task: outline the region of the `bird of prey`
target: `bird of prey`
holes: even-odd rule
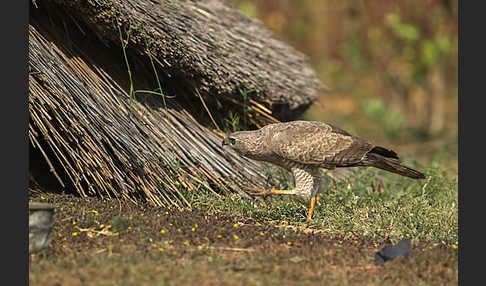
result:
[[[321,175],[320,168],[331,170],[337,168],[363,166],[371,166],[401,175],[416,179],[426,178],[424,174],[418,171],[400,164],[396,153],[383,147],[375,145],[359,137],[353,135],[335,126],[323,122],[309,121],[292,121],[266,125],[258,130],[233,132],[223,139],[222,146],[228,145],[242,156],[256,160],[269,162],[286,169],[292,172],[295,182],[295,188],[290,190],[262,190],[259,194],[278,194],[297,195],[310,198],[310,205],[307,216],[307,222],[311,219],[314,209],[321,181]]]

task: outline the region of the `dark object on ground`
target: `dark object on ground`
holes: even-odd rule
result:
[[[375,264],[378,265],[382,265],[387,261],[392,260],[397,257],[401,257],[408,258],[410,254],[411,248],[411,243],[409,239],[403,239],[395,245],[390,246],[382,248],[380,251],[375,254]]]
[[[52,226],[54,222],[53,218],[54,210],[54,206],[48,203],[34,202],[30,202],[29,205],[29,253],[36,252],[48,246],[49,243],[52,238]]]

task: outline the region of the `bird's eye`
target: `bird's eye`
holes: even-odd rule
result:
[[[234,138],[229,138],[229,142],[232,146],[233,145],[236,143],[236,139]]]

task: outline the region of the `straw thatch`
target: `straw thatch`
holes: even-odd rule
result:
[[[204,188],[214,191],[235,192],[245,197],[244,187],[275,185],[282,175],[267,165],[242,158],[230,150],[221,148],[221,123],[225,114],[217,110],[240,112],[246,108],[241,116],[247,116],[248,122],[258,126],[279,118],[292,119],[303,111],[316,96],[320,83],[307,65],[303,56],[276,39],[257,22],[249,19],[227,6],[216,1],[164,1],[158,4],[148,1],[50,1],[34,4],[29,27],[29,136],[31,147],[40,153],[50,172],[56,179],[62,189],[72,188],[81,195],[125,198],[133,201],[146,200],[156,205],[188,206],[181,189],[195,191]],[[163,82],[162,89],[177,97],[171,99],[148,92],[131,95],[120,75],[130,73],[133,82],[142,82],[148,71]],[[129,45],[127,60],[132,63],[132,70],[119,56],[115,62],[106,54],[120,53],[121,44]],[[128,42],[119,39],[128,22],[132,27],[144,27],[144,33],[131,33]],[[247,100],[243,100],[237,88],[254,89]]]
[[[322,84],[311,67],[307,64],[307,57],[277,38],[258,21],[242,14],[222,1],[216,0],[192,1],[104,0],[89,1],[81,0],[68,1],[54,0],[69,16],[87,24],[107,46],[120,46],[119,39],[114,17],[121,24],[129,26],[132,32],[130,39],[136,49],[143,52],[146,44],[145,39],[149,38],[151,42],[151,53],[158,59],[158,63],[168,74],[178,76],[198,87],[200,91],[215,97],[225,95],[239,99],[238,88],[254,89],[253,99],[266,104],[273,110],[275,117],[286,121],[297,117],[317,98]]]

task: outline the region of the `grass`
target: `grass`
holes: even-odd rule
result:
[[[458,217],[457,180],[451,179],[441,170],[433,167],[426,170],[428,178],[424,180],[415,180],[384,172],[372,168],[359,170],[356,177],[347,181],[335,182],[327,177],[325,191],[319,198],[311,225],[305,225],[306,214],[308,209],[308,200],[284,196],[276,196],[257,202],[237,197],[219,200],[211,193],[203,193],[195,195],[187,194],[191,204],[199,209],[214,213],[223,212],[253,219],[260,223],[274,222],[278,224],[287,223],[297,227],[321,230],[333,236],[349,239],[365,238],[372,241],[378,242],[389,239],[395,243],[406,236],[416,242],[425,240],[450,245],[458,245]]]
[[[123,55],[124,61],[126,66],[130,84],[129,90],[130,108],[132,108],[132,104],[134,99],[134,89],[131,70],[130,67],[127,56],[126,49],[129,43],[129,41],[131,33],[131,25],[128,26],[128,31],[125,31],[126,39],[123,38],[123,35],[121,30],[121,26],[116,16],[114,11],[112,11],[112,15],[116,20],[116,25],[118,29]]]
[[[232,196],[218,198],[211,192],[185,193],[194,208],[181,210],[160,208],[92,197],[88,198],[31,191],[31,200],[52,202],[56,207],[54,237],[50,248],[30,256],[29,285],[181,285],[197,283],[201,285],[299,285],[456,285],[458,280],[457,227],[457,182],[447,177],[440,169],[430,168],[425,170],[430,179],[421,181],[407,179],[371,169],[360,169],[356,177],[345,182],[326,181],[327,190],[320,198],[311,225],[304,225],[308,201],[286,197],[275,197],[259,202]],[[396,259],[380,267],[373,264],[374,255],[379,249],[404,237],[412,238],[413,252],[409,259]]]

